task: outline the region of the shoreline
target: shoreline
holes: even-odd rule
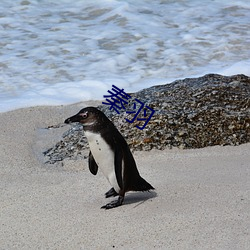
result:
[[[70,160],[65,160],[63,165],[44,165],[37,157],[43,149],[57,141],[67,127],[56,130],[49,130],[46,137],[42,132],[39,137],[39,131],[47,126],[63,122],[65,118],[73,114],[85,105],[99,105],[99,102],[85,102],[66,106],[44,106],[21,109],[0,114],[1,137],[0,163],[1,213],[0,246],[4,249],[109,249],[113,248],[124,249],[136,249],[140,248],[149,249],[199,249],[203,248],[210,249],[214,248],[227,249],[246,249],[250,241],[249,229],[250,209],[249,195],[250,185],[249,181],[250,143],[234,146],[216,146],[199,149],[172,149],[144,151],[135,151],[134,155],[141,175],[156,188],[155,192],[145,193],[128,193],[125,197],[124,205],[118,208],[105,211],[99,208],[107,202],[103,195],[110,187],[100,171],[95,177],[88,172],[87,159],[74,161]]]

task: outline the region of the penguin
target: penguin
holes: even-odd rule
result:
[[[141,177],[137,168],[136,163],[132,154],[126,141],[111,121],[106,116],[103,112],[94,107],[86,107],[81,110],[75,115],[66,119],[64,123],[68,124],[76,122],[80,123],[83,127],[84,132],[89,144],[90,149],[88,161],[90,171],[93,175],[97,174],[99,167],[112,187],[109,191],[105,193],[105,198],[118,196],[118,199],[111,202],[101,207],[104,209],[111,209],[122,205],[125,197],[125,193],[129,191],[147,191],[155,189],[148,182]]]

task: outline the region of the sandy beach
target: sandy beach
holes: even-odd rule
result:
[[[55,165],[43,164],[42,152],[55,144],[69,127],[48,130],[44,128],[62,122],[85,106],[96,105],[98,102],[86,102],[68,106],[27,108],[0,114],[1,139],[0,150],[0,249],[154,249],[249,249],[250,243],[250,143],[237,146],[220,146],[191,150],[184,150],[176,149],[160,151],[154,150],[147,152],[133,152],[139,170],[142,176],[155,187],[155,192],[135,193],[127,193],[123,206],[108,211],[99,208],[108,202],[103,195],[110,187],[107,181],[100,171],[95,177],[88,170],[87,160],[76,161],[66,160],[61,164]]]

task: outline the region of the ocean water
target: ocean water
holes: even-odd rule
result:
[[[62,0],[58,1],[46,0],[1,0],[0,9],[0,113],[19,108],[40,105],[56,105],[67,104],[87,100],[102,99],[113,84],[129,92],[136,91],[153,85],[167,83],[177,79],[199,76],[209,73],[218,73],[226,75],[230,75],[242,73],[250,76],[250,0],[240,0],[153,0],[94,0]]]

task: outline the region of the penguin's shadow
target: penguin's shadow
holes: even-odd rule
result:
[[[125,197],[123,205],[125,205],[134,204],[134,208],[142,204],[148,200],[157,197],[157,193],[154,191],[146,191],[144,192],[135,192],[127,193]]]

